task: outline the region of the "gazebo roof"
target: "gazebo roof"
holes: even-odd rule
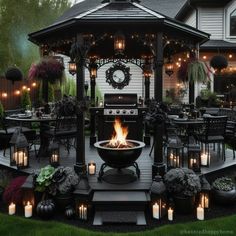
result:
[[[163,3],[163,1],[158,0],[151,9],[145,6],[150,6],[152,0],[132,1],[115,1],[113,0],[109,1],[87,0],[74,6],[66,12],[53,24],[39,31],[29,34],[29,40],[39,45],[43,44],[47,44],[48,40],[52,41],[60,39],[68,39],[74,37],[78,33],[88,32],[90,29],[92,31],[109,29],[111,26],[115,31],[121,25],[125,25],[128,31],[137,30],[145,32],[157,29],[172,34],[174,38],[177,34],[183,38],[189,38],[195,43],[202,43],[208,40],[210,35],[173,19],[157,11],[159,1]]]
[[[173,0],[141,0],[139,4],[154,11],[160,12],[166,16],[173,18],[177,15],[179,11],[184,5],[187,1],[188,0],[177,0],[179,1]],[[101,5],[102,0],[101,1],[97,0],[86,0],[84,1],[76,4],[69,9],[60,17],[54,22],[57,23],[67,20],[68,20],[78,15],[79,14],[86,12],[92,9],[96,8]]]

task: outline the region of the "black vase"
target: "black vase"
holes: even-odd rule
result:
[[[56,205],[58,209],[64,212],[66,208],[67,207],[73,205],[74,203],[73,195],[71,193],[65,194],[58,194],[60,193],[56,194],[55,199]]]
[[[218,190],[213,188],[212,191],[212,196],[214,200],[217,204],[222,205],[229,206],[236,203],[236,189],[234,188],[230,191],[224,191]]]
[[[182,214],[189,214],[193,212],[195,205],[195,196],[186,197],[182,196],[175,196],[174,199],[174,203],[176,212]]]

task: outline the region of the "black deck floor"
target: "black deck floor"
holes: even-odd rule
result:
[[[90,139],[86,138],[86,162],[88,163],[91,161],[95,162],[97,167],[96,174],[97,175],[89,176],[89,182],[91,186],[94,190],[128,190],[132,189],[134,191],[146,190],[147,191],[150,187],[152,180],[152,169],[153,157],[149,156],[150,147],[145,147],[141,155],[137,161],[141,171],[140,179],[132,183],[120,185],[114,184],[109,184],[103,181],[99,182],[97,178],[100,167],[103,162],[98,155],[96,149],[89,146],[89,140]],[[202,168],[201,174],[204,174],[218,170],[236,164],[236,160],[233,160],[233,155],[232,150],[226,148],[226,161],[224,162],[216,156],[216,153],[212,153],[211,164],[209,168]],[[36,170],[49,164],[48,158],[42,158],[38,160],[34,157],[34,153],[32,151],[32,155],[30,158],[30,167],[20,171],[27,173],[32,173]],[[69,156],[62,146],[61,151],[62,157],[60,163],[63,166],[69,166],[73,167],[76,161],[75,149],[71,149]],[[3,152],[1,150],[0,155],[0,165],[6,166],[11,168],[16,169],[16,167],[10,167],[10,161],[9,152],[6,152],[6,156],[3,156]],[[130,167],[131,169],[134,167]]]

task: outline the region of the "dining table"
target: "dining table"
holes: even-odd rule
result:
[[[23,123],[39,123],[39,132],[40,144],[39,149],[37,155],[38,158],[43,157],[48,157],[49,153],[48,151],[49,144],[50,142],[48,138],[45,138],[45,136],[43,136],[43,132],[47,129],[49,129],[49,124],[50,122],[54,122],[56,121],[56,117],[51,115],[43,115],[39,117],[32,115],[31,116],[22,114],[13,114],[6,117],[5,118],[6,121],[11,121],[18,122],[20,127],[24,126],[23,125]]]
[[[170,119],[172,123],[173,124],[179,129],[182,134],[184,132],[187,137],[187,145],[191,144],[190,143],[190,138],[193,137],[196,132],[197,131],[203,128],[204,122],[203,118],[179,118],[175,117],[177,118]]]

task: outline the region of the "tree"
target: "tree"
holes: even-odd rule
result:
[[[69,0],[0,0],[0,27],[1,31],[0,44],[0,75],[3,75],[6,69],[10,66],[15,65],[22,69],[25,76],[32,63],[33,62],[39,59],[39,48],[28,40],[28,34],[32,32],[36,31],[53,23],[71,4]]]

